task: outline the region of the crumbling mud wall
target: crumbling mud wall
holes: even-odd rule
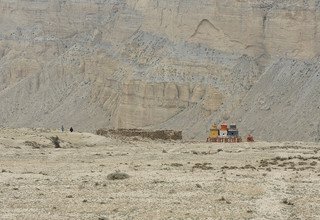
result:
[[[115,136],[136,137],[148,138],[154,140],[158,139],[163,140],[182,140],[182,131],[166,130],[159,130],[151,131],[153,130],[133,129],[108,129],[110,130],[104,129],[100,129],[95,132],[99,135],[106,136],[115,135]]]

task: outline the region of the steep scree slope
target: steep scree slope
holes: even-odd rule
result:
[[[204,139],[212,122],[224,120],[237,122],[242,133],[252,132],[257,138],[268,140],[315,140],[320,117],[319,80],[319,60],[320,38],[318,30],[320,1],[286,0],[282,1],[270,0],[228,0],[224,1],[214,0],[188,1],[184,0],[93,0],[74,1],[0,0],[0,126],[52,127],[73,126],[78,130],[91,130],[102,127],[134,128],[139,127],[181,129],[187,139]]]

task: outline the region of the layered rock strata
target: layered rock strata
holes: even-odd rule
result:
[[[320,112],[318,55],[320,50],[318,26],[319,22],[319,1],[287,0],[282,1],[268,0],[219,1],[215,0],[187,1],[183,0],[122,0],[44,1],[0,0],[0,125],[5,126],[51,127],[73,126],[80,130],[93,130],[100,127],[123,128],[181,129],[186,139],[205,139],[211,123],[224,120],[236,122],[243,134],[251,132],[259,139],[272,140],[314,140]]]

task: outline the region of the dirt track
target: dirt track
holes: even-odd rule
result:
[[[144,140],[124,140],[107,138],[86,133],[64,133],[48,131],[21,129],[17,130],[1,129],[0,134],[0,219],[7,219],[320,219],[320,145],[309,143],[261,143],[221,144],[199,143],[167,142]],[[107,175],[117,170],[130,174],[130,178],[122,180],[108,180]],[[62,141],[62,148],[56,150],[48,138],[57,134]],[[36,148],[25,144],[25,141],[34,141]]]

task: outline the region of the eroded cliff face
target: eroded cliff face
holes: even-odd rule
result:
[[[0,124],[6,126],[50,127],[73,126],[81,130],[90,130],[102,127],[118,127],[133,128],[138,127],[182,129],[186,138],[204,139],[212,122],[224,120],[237,122],[242,133],[253,132],[258,138],[270,140],[314,140],[320,112],[318,54],[320,50],[318,27],[319,2],[302,0],[266,1],[255,0],[228,1],[208,0],[195,1],[185,0],[122,0],[18,1],[0,0]]]

